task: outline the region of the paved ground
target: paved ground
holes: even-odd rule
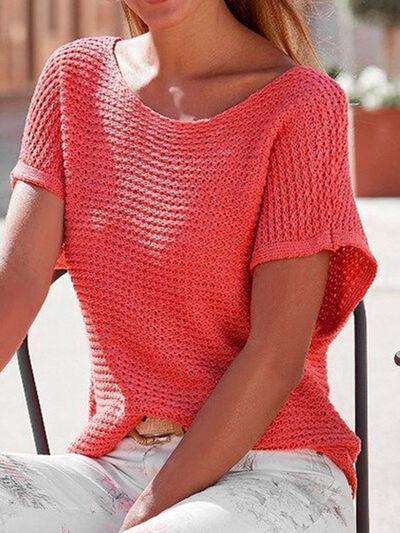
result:
[[[400,349],[400,283],[399,268],[400,246],[400,198],[358,199],[359,210],[373,251],[379,262],[379,273],[365,300],[367,306],[369,358],[370,472],[372,533],[392,533],[400,531],[400,518],[397,507],[400,478],[400,423],[398,411],[400,400],[400,367],[395,366],[393,358],[396,351]],[[30,341],[33,362],[52,453],[62,452],[86,421],[89,372],[88,347],[78,302],[68,276],[62,276],[51,289],[31,328]],[[0,375],[0,409],[3,414],[0,418],[0,450],[36,453],[34,446],[19,376],[16,356]],[[354,426],[353,381],[353,324],[351,319],[331,347],[328,360],[332,399],[338,410],[350,426]],[[0,207],[3,206],[3,217],[9,201],[8,173],[15,161],[17,150],[7,132],[19,132],[16,123],[21,124],[21,118],[16,117],[8,106],[0,106],[0,112],[8,113],[10,125],[0,130],[1,152]],[[5,220],[0,219],[0,241]],[[23,114],[25,104],[21,101],[20,108]]]

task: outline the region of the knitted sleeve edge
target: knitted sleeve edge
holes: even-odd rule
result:
[[[59,182],[55,176],[47,175],[42,171],[24,163],[22,160],[18,160],[10,174],[10,181],[9,181],[11,189],[14,189],[17,181],[20,180],[30,184],[44,188],[54,194],[61,199],[65,201],[65,193]]]
[[[253,276],[255,267],[260,264],[270,261],[295,257],[309,256],[324,250],[332,250],[331,264],[338,258],[339,250],[344,248],[350,251],[353,257],[359,251],[360,259],[360,267],[356,272],[356,279],[352,280],[347,298],[341,302],[340,312],[335,321],[334,325],[324,332],[319,331],[319,338],[334,338],[348,319],[350,314],[364,297],[376,276],[379,264],[371,251],[364,233],[358,231],[330,229],[304,240],[268,243],[252,257],[249,267],[251,276]],[[350,263],[350,259],[344,259],[345,265]],[[346,268],[342,264],[341,271]]]

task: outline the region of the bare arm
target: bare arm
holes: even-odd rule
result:
[[[229,367],[200,410],[189,429],[161,469],[148,485],[132,508],[132,518],[139,515],[141,523],[188,496],[214,483],[242,457],[261,436],[302,376],[304,362],[323,297],[331,252],[324,250],[314,255],[267,262],[256,267],[254,271],[251,308],[251,330],[247,343]],[[129,522],[131,511],[124,527],[136,524]]]
[[[0,249],[0,371],[6,366],[20,345],[46,297],[51,283],[54,265],[59,255],[63,237],[64,201],[45,189],[19,180],[15,185],[6,216],[5,227]]]

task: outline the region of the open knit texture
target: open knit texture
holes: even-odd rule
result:
[[[345,472],[355,496],[357,482],[354,463],[361,448],[361,440],[348,426],[330,401],[326,357],[328,348],[376,276],[377,264],[363,231],[351,185],[348,152],[348,102],[344,90],[326,74],[310,66],[297,64],[236,104],[209,118],[189,122],[164,116],[144,103],[122,77],[113,48],[120,37],[106,35],[76,39],[57,48],[49,57],[39,77],[27,114],[19,158],[9,177],[12,189],[19,179],[49,190],[65,202],[64,241],[55,268],[67,268],[79,301],[90,344],[91,375],[88,396],[89,419],[79,435],[69,444],[67,451],[98,457],[110,451],[144,415],[168,418],[188,428],[200,407],[246,342],[250,328],[250,300],[252,275],[257,265],[267,261],[314,254],[324,249],[332,251],[326,288],[301,380],[252,449],[312,448],[328,455]]]

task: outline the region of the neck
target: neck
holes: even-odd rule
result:
[[[166,80],[179,80],[200,77],[210,72],[219,70],[238,54],[245,37],[248,43],[249,30],[233,16],[223,1],[219,2],[205,0],[194,7],[178,21],[165,27],[159,27],[155,24],[149,28],[149,32],[141,36],[142,59],[156,74],[159,81]]]

